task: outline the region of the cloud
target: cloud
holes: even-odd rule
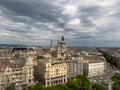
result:
[[[72,16],[75,15],[78,10],[77,11],[78,7],[76,5],[72,4],[67,4],[69,5],[65,5],[64,8],[63,14],[67,14]]]
[[[71,20],[67,23],[70,25],[79,25],[80,24],[80,20],[76,18]]]
[[[119,46],[120,44],[120,40],[119,36],[120,32],[120,27],[119,23],[120,15],[120,6],[119,8],[120,1],[118,0],[108,0],[110,1],[102,0],[80,0],[82,1],[76,0],[25,0],[18,0],[20,1],[14,0],[1,0],[0,3],[0,32],[0,40],[1,44],[16,44],[39,45],[48,45],[50,41],[51,40],[56,41],[62,37],[60,36],[65,36],[65,39],[69,47],[70,46]]]

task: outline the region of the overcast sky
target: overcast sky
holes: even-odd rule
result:
[[[36,45],[49,45],[50,41],[52,40],[55,46],[57,40],[64,36],[68,46],[111,46],[115,47],[116,46],[120,46],[120,0],[0,0],[0,44],[15,44]]]

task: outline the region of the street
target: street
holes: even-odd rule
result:
[[[98,84],[107,83],[111,83],[112,82],[111,77],[115,74],[117,74],[115,73],[119,70],[118,69],[108,63],[106,63],[106,67],[107,67],[105,70],[105,74],[100,76],[94,77],[89,80],[91,80],[95,83],[100,83]]]

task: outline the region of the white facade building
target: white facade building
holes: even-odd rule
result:
[[[88,60],[84,60],[83,64],[83,68],[84,74],[88,76],[89,78],[102,75],[106,72],[105,71],[106,66],[105,63],[106,65],[105,61],[101,60],[94,60],[92,61]]]

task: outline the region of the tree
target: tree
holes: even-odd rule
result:
[[[16,90],[15,87],[16,86],[12,83],[13,84],[8,85],[5,90]]]
[[[72,80],[69,80],[67,84],[67,86],[73,90],[77,90],[78,87],[79,89],[79,87],[76,81]]]
[[[84,75],[80,75],[75,78],[76,79],[70,80],[68,81],[67,84],[53,86],[49,87],[44,87],[46,88],[42,87],[41,83],[40,85],[39,83],[32,88],[29,88],[29,90],[93,90],[91,88],[89,79],[85,76]],[[95,88],[95,90],[96,90],[96,89]],[[103,89],[102,88],[102,90],[103,90]]]
[[[114,81],[114,83],[112,87],[113,90],[120,90],[120,74],[117,74],[111,77],[112,81]]]
[[[112,87],[113,90],[120,90],[120,83],[114,83]]]
[[[120,74],[116,74],[110,78],[112,79],[112,80],[116,82],[119,82],[120,80]]]
[[[44,90],[44,89],[41,83],[39,83],[35,84],[33,87],[29,87],[28,90]]]
[[[81,90],[91,90],[90,83],[89,79],[85,76],[83,75],[78,75],[76,78],[76,80],[79,84],[81,86]]]
[[[117,66],[117,64],[114,57],[110,55],[109,55],[105,52],[101,51],[103,50],[97,49],[101,54],[102,52],[103,57],[107,60],[106,61],[112,65]]]
[[[86,77],[88,76],[83,75],[79,75],[75,78],[81,79],[79,80],[86,81],[89,85],[90,83],[90,82],[88,78]]]
[[[43,90],[43,87],[41,83],[37,83],[33,88],[35,90]]]
[[[92,86],[92,90],[108,90],[106,88],[99,84],[95,84]]]
[[[59,90],[72,90],[66,86],[68,85],[62,84],[64,85],[56,85],[56,88]]]
[[[80,75],[78,76],[73,80],[68,81],[67,86],[73,90],[91,90],[90,83],[89,79],[85,76],[84,75]]]
[[[39,55],[38,54],[37,59],[44,59],[44,57]]]
[[[47,87],[43,89],[45,90],[60,90],[54,86],[50,86],[52,87]]]

